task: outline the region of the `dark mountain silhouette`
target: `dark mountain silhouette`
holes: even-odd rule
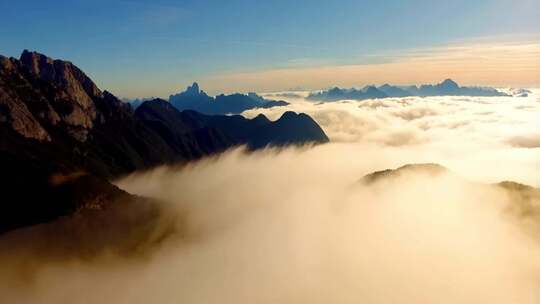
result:
[[[309,94],[307,99],[317,101],[326,101],[353,100],[359,100],[381,98],[385,98],[389,96],[382,91],[373,86],[368,86],[360,90],[352,88],[353,89],[343,89],[336,87],[328,90]]]
[[[158,99],[145,102],[136,110],[135,115],[149,127],[163,134],[166,129],[169,133],[166,137],[174,148],[181,152],[186,148],[200,147],[209,151],[204,151],[203,155],[209,153],[222,150],[233,145],[246,144],[251,149],[257,149],[269,146],[279,146],[293,144],[302,144],[312,142],[328,142],[328,139],[322,130],[312,118],[304,114],[297,114],[293,112],[286,112],[274,123],[261,114],[251,120],[239,115],[228,116],[222,115],[208,115],[189,110],[179,111],[169,103],[163,100]],[[190,144],[182,142],[186,138]],[[201,144],[196,140],[204,140]]]
[[[268,108],[278,106],[284,106],[289,104],[284,101],[267,100],[254,93],[243,94],[221,95],[214,97],[208,96],[204,91],[200,90],[198,83],[193,83],[193,85],[188,87],[185,91],[169,97],[169,101],[179,110],[192,110],[207,114],[239,114],[246,110],[257,108]]]
[[[41,54],[24,50],[20,59],[0,57],[0,155],[0,182],[3,187],[0,221],[0,232],[27,225],[43,222],[87,208],[98,208],[122,197],[124,201],[130,194],[123,194],[106,180],[137,170],[168,163],[183,162],[221,151],[235,145],[246,144],[253,148],[263,147],[267,145],[300,144],[308,142],[327,142],[327,137],[317,124],[306,115],[288,115],[285,121],[263,123],[265,119],[248,120],[238,116],[214,118],[191,111],[180,112],[164,101],[146,101],[136,111],[107,91],[102,91],[78,68],[70,62],[52,59]],[[237,125],[243,130],[235,130]],[[252,136],[239,136],[245,133]]]
[[[406,90],[399,87],[388,85],[390,84],[385,84],[381,86],[378,89],[384,93],[389,97],[404,97],[411,96],[411,93]]]
[[[168,102],[160,99],[155,99],[150,101],[146,101],[135,110],[135,117],[150,129],[161,135],[166,144],[174,150],[179,155],[189,155],[194,158],[219,152],[235,145],[243,144],[243,142],[237,141],[232,138],[219,129],[207,127],[206,125],[195,117],[186,113],[180,112]]]
[[[442,83],[435,85],[422,85],[418,88],[414,86],[406,88],[414,95],[419,96],[509,96],[504,93],[492,88],[482,87],[460,87],[457,83],[450,79],[445,79]]]
[[[336,87],[325,91],[311,93],[306,99],[320,101],[356,100],[373,99],[378,98],[397,97],[418,96],[422,97],[433,96],[510,96],[493,88],[475,87],[460,87],[457,83],[450,79],[446,79],[442,83],[434,85],[428,85],[400,87],[386,84],[379,87],[369,86],[361,90],[355,89],[341,89]]]
[[[121,100],[124,102],[129,104],[134,110],[139,107],[142,103],[148,100],[152,100],[156,98],[157,97],[149,97],[147,98],[136,98],[132,99],[128,98],[122,98]]]
[[[249,148],[254,149],[262,148],[270,144],[276,146],[281,146],[299,143],[320,142],[328,142],[329,140],[322,130],[311,117],[302,113],[299,114],[289,111],[283,114],[279,119],[274,122],[270,122],[265,116],[261,114],[250,121],[242,116],[204,116],[207,125],[220,129],[229,134],[234,138],[240,141],[247,143]]]

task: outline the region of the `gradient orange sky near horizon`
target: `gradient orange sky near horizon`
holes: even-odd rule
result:
[[[330,86],[351,87],[360,87],[370,84],[380,85],[386,83],[401,85],[435,83],[450,77],[462,85],[470,85],[504,87],[540,87],[540,41],[531,40],[515,42],[482,42],[451,45],[442,47],[403,51],[402,55],[387,55],[387,62],[379,63],[311,66],[294,68],[272,69],[220,74],[200,80],[201,86],[211,93],[242,91],[278,91],[296,87],[308,90],[322,89]]]
[[[450,77],[462,85],[508,87],[540,87],[540,0],[460,0],[444,1],[422,0],[338,0],[256,1],[234,0],[223,1],[211,0],[122,0],[116,1],[104,0],[82,1],[64,0],[46,1],[28,0],[24,1],[0,1],[2,40],[0,44],[0,55],[18,57],[23,49],[36,51],[52,58],[71,61],[88,74],[102,89],[127,98],[165,97],[183,90],[196,80],[209,94],[255,91],[259,92],[280,91],[296,88],[315,90],[336,86],[347,87],[389,83],[399,85],[436,83]]]

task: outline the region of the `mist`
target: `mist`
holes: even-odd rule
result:
[[[270,119],[277,119],[287,110],[307,113],[319,123],[333,143],[357,145],[347,150],[356,152],[357,157],[364,157],[365,149],[383,151],[391,154],[388,159],[375,158],[371,160],[379,164],[372,169],[379,170],[400,166],[407,163],[428,162],[440,163],[465,176],[475,180],[487,182],[497,182],[503,180],[513,180],[540,188],[540,164],[538,143],[540,126],[540,89],[531,89],[532,93],[527,97],[481,97],[459,96],[388,98],[358,101],[346,100],[337,102],[317,103],[304,100],[307,92],[295,92],[297,97],[278,97],[292,103],[288,106],[251,110],[242,113],[248,117],[254,117],[260,113],[267,115]],[[275,93],[267,93],[268,98],[274,98]]]
[[[241,146],[216,156],[180,166],[166,166],[135,173],[115,181],[122,190],[155,200],[142,203],[141,213],[147,214],[147,203],[160,210],[151,215],[152,229],[131,230],[131,238],[151,239],[130,254],[120,253],[113,244],[89,256],[61,252],[54,259],[44,251],[27,252],[24,258],[0,252],[0,266],[5,276],[0,276],[0,302],[11,303],[356,303],[376,304],[397,303],[540,303],[540,232],[538,225],[540,201],[536,198],[525,201],[489,183],[510,179],[538,186],[538,159],[534,145],[521,146],[511,138],[537,136],[531,128],[538,103],[534,96],[519,102],[533,107],[524,109],[503,99],[478,98],[460,101],[455,98],[373,100],[330,104],[312,104],[300,99],[281,109],[257,110],[273,118],[288,109],[305,111],[315,118],[332,140],[330,144],[248,152]],[[437,163],[449,168],[437,174],[421,169],[413,169],[396,176],[367,183],[361,178],[374,171],[400,167],[409,163]],[[47,235],[51,250],[62,231]],[[531,212],[511,212],[518,206],[526,203]],[[14,237],[2,240],[2,249],[15,243]],[[94,237],[91,229],[80,241]],[[113,217],[103,222],[106,227],[115,221]],[[135,212],[121,208],[117,213]],[[501,133],[498,128],[512,126]],[[135,222],[134,228],[145,222]],[[511,108],[513,115],[505,114]]]
[[[179,168],[163,167],[131,175],[116,182],[120,187],[132,193],[157,198],[163,202],[177,229],[145,259],[131,258],[105,253],[90,260],[72,259],[43,263],[28,282],[14,286],[13,280],[2,279],[1,293],[6,302],[29,303],[178,303],[296,303],[300,302],[321,303],[471,303],[483,300],[492,303],[537,303],[540,295],[540,250],[538,239],[524,231],[517,221],[504,211],[512,201],[498,189],[469,181],[452,173],[433,176],[421,170],[367,185],[359,179],[371,170],[372,159],[385,159],[384,153],[367,151],[357,162],[342,158],[338,151],[348,149],[337,144],[298,149],[268,150],[249,154],[241,148]],[[9,262],[2,260],[3,267],[9,268]]]

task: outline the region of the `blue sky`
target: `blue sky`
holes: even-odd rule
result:
[[[122,96],[166,95],[183,87],[193,80],[203,80],[232,74],[277,69],[292,69],[342,65],[379,64],[395,60],[394,55],[402,50],[427,49],[459,42],[474,42],[480,39],[511,40],[527,39],[536,41],[540,30],[540,5],[534,0],[476,0],[430,1],[422,0],[358,1],[348,0],[326,1],[235,1],[174,1],[170,0],[80,1],[12,1],[0,0],[0,35],[0,54],[17,57],[23,49],[37,50],[55,58],[63,58],[74,62],[94,78],[100,86]],[[227,83],[226,76],[219,85],[209,80],[210,90],[230,90],[243,88]],[[265,90],[259,84],[256,89]],[[289,87],[297,86],[292,82]]]

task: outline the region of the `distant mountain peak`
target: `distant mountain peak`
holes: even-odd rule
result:
[[[185,92],[186,93],[190,95],[199,95],[201,92],[199,86],[197,82],[195,82],[190,86],[188,86]]]
[[[420,173],[425,175],[434,176],[440,175],[444,173],[451,173],[446,167],[435,163],[420,163],[418,164],[407,164],[395,169],[388,169],[380,171],[376,171],[366,175],[361,179],[361,183],[369,184],[383,180],[393,178],[399,177],[412,172]]]
[[[307,99],[311,100],[328,102],[351,99],[352,100],[360,100],[377,98],[396,97],[421,96],[485,96],[509,96],[508,94],[499,91],[493,88],[475,87],[461,87],[456,82],[451,79],[446,79],[438,84],[424,84],[419,86],[413,85],[404,87],[387,84],[378,87],[370,86],[366,86],[362,89],[350,88],[352,89],[343,89],[336,87],[323,91],[310,93]]]
[[[230,95],[221,94],[214,97],[208,96],[204,91],[200,90],[199,85],[195,82],[190,86],[185,91],[174,95],[170,95],[169,102],[179,110],[194,110],[206,114],[239,114],[246,110],[257,108],[268,108],[276,106],[284,106],[289,104],[287,102],[279,100],[268,100],[253,92],[246,94],[235,93]]]
[[[266,124],[272,122],[263,114],[261,113],[251,120],[259,124]]]
[[[444,87],[451,88],[459,88],[459,86],[456,82],[451,79],[445,79],[440,85]]]
[[[369,86],[364,87],[363,91],[367,93],[371,93],[378,92],[378,90],[375,86],[371,85],[367,85]]]

